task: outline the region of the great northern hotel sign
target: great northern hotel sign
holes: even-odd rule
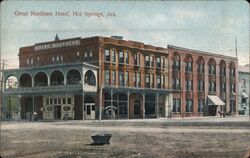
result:
[[[34,49],[35,51],[42,50],[57,48],[67,47],[72,46],[80,45],[80,40],[73,40],[71,41],[67,41],[54,43],[40,44],[35,45]]]

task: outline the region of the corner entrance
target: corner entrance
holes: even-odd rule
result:
[[[85,106],[85,119],[90,120],[96,119],[95,118],[95,104],[93,103],[86,103]]]

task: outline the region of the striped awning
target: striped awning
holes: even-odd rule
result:
[[[208,101],[207,105],[225,105],[225,103],[218,97],[214,95],[208,95]]]
[[[247,93],[246,92],[242,92],[242,97],[244,98],[248,98],[249,97]]]

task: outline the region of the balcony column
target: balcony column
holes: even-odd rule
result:
[[[50,77],[51,76],[47,75],[48,82],[48,86],[52,85],[51,84],[50,81]]]
[[[34,95],[32,95],[32,111],[34,114],[35,110],[35,103],[34,99],[35,99]]]
[[[156,118],[159,118],[159,95],[157,90],[156,95],[156,103],[155,108]]]
[[[129,119],[129,110],[130,112],[129,106],[129,102],[130,98],[129,97],[130,93],[128,89],[127,96],[127,119]]]
[[[67,76],[63,75],[64,77],[64,85],[67,85]]]
[[[142,118],[145,119],[145,92],[143,92],[143,98],[142,105],[143,103],[142,108]]]
[[[85,109],[84,111],[85,107],[84,109],[85,106],[84,101],[85,93],[83,91],[82,98],[82,120],[85,120]]]
[[[100,88],[99,99],[99,121],[101,121],[102,117],[102,101],[103,103],[102,98],[103,94],[102,87]]]

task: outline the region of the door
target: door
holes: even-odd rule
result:
[[[61,106],[54,106],[54,119],[61,119]]]
[[[85,106],[85,117],[88,121],[89,120],[95,119],[95,104],[93,103],[86,103]]]
[[[134,103],[134,118],[140,118],[141,109],[141,105],[139,100],[136,100]]]

